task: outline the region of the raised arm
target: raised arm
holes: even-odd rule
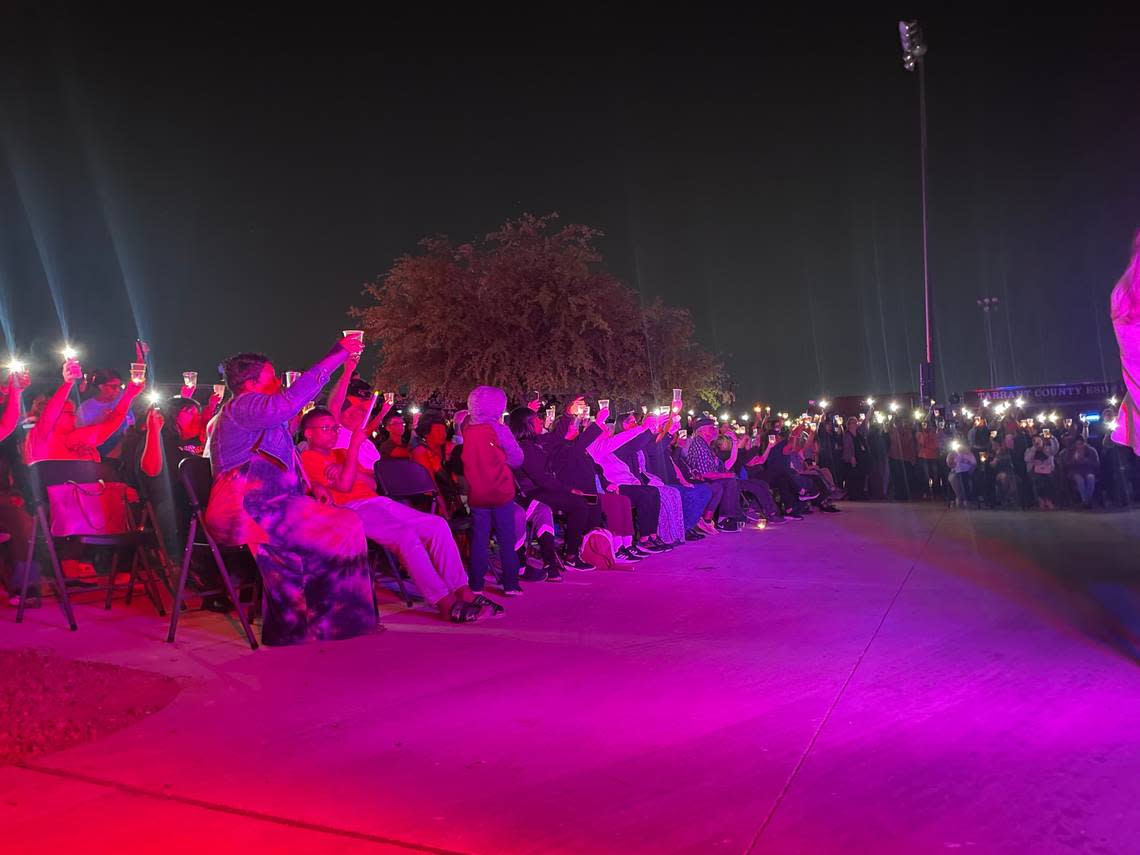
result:
[[[75,384],[82,376],[82,368],[77,362],[69,361],[63,365],[63,382],[47,403],[34,428],[35,432],[45,437],[51,435]]]
[[[236,397],[227,404],[228,411],[238,424],[249,430],[260,430],[281,425],[300,412],[310,400],[314,400],[317,394],[328,382],[333,371],[350,357],[350,351],[343,341],[337,344],[328,354],[296,379],[290,387],[281,389],[273,394],[247,392]]]
[[[353,374],[359,362],[359,356],[350,355],[344,364],[342,372],[331,392],[328,402],[328,409],[339,424],[341,412]]]
[[[160,474],[164,464],[161,434],[164,421],[161,411],[157,409],[150,409],[147,415],[144,444],[139,468],[143,475],[154,479]]]
[[[10,436],[15,430],[19,420],[21,409],[21,395],[24,389],[29,385],[30,379],[26,373],[10,372],[7,394],[8,395],[3,415],[0,419],[0,441]]]
[[[74,434],[77,439],[96,447],[100,445],[108,439],[119,429],[126,417],[135,398],[142,390],[142,384],[129,383],[124,391],[115,407],[109,412],[105,420],[96,424],[76,429]]]

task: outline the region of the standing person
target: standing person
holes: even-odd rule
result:
[[[977,459],[970,448],[964,445],[958,440],[953,440],[946,462],[950,472],[949,480],[955,496],[957,507],[963,508],[973,495],[974,488],[973,481],[973,474],[977,464]]]
[[[266,608],[262,628],[263,644],[286,645],[313,639],[329,640],[348,638],[374,631],[377,625],[365,532],[360,517],[351,510],[336,507],[326,486],[312,485],[307,496],[288,424],[328,382],[333,371],[363,348],[358,338],[345,337],[324,357],[285,389],[267,356],[254,353],[240,353],[223,362],[225,379],[233,397],[222,406],[207,446],[215,478],[206,513],[206,523],[215,539],[224,545],[248,545],[254,556],[265,587]]]
[[[1110,305],[1111,317],[1120,352],[1122,373],[1126,392],[1118,410],[1115,429],[1112,433],[1111,439],[1119,445],[1131,448],[1134,453],[1140,454],[1140,230],[1133,239],[1132,255],[1127,267],[1111,293]]]
[[[838,443],[839,451],[838,457],[840,482],[846,492],[849,499],[858,500],[865,498],[864,481],[859,477],[858,466],[859,457],[858,446],[863,440],[858,431],[859,421],[856,417],[849,417]]]
[[[463,427],[463,471],[468,487],[468,502],[472,509],[473,527],[469,573],[471,590],[477,594],[482,592],[489,561],[490,538],[493,530],[498,544],[502,576],[502,588],[504,596],[517,596],[523,594],[519,580],[519,561],[514,549],[518,539],[515,520],[515,497],[517,490],[511,468],[522,466],[523,454],[515,438],[501,420],[508,400],[505,392],[498,387],[478,386],[470,394],[468,400],[468,415]]]
[[[876,417],[867,428],[867,463],[869,475],[868,479],[869,493],[873,499],[886,500],[889,496],[890,481],[889,452],[889,436],[882,424]]]
[[[939,463],[940,453],[940,439],[937,431],[931,420],[925,420],[916,436],[918,465],[921,479],[923,498],[933,498],[935,491],[939,489],[941,480]]]

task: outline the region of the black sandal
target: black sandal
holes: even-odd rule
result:
[[[457,623],[474,622],[478,618],[481,608],[478,604],[472,602],[458,601],[453,604],[450,613],[450,621]]]
[[[481,593],[475,595],[471,602],[476,606],[489,608],[492,612],[492,616],[497,616],[503,613],[505,610],[503,606],[491,600]]]

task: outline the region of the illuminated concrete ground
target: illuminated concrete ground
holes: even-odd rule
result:
[[[0,815],[5,851],[168,852],[290,851],[637,852],[1135,852],[1140,833],[1140,664],[1132,644],[1140,634],[1140,514],[947,512],[939,506],[848,505],[844,514],[708,540],[624,572],[575,574],[563,585],[532,585],[504,618],[468,627],[445,626],[421,611],[386,610],[387,633],[350,642],[250,652],[219,616],[198,613],[186,620],[177,646],[161,643],[164,625],[143,607],[79,608],[80,632],[68,633],[51,603],[18,628],[10,611],[0,613],[0,647],[26,646],[178,676],[185,688],[165,710],[97,742],[40,758],[29,768],[0,768]]]

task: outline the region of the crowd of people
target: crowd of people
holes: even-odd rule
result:
[[[1118,411],[1108,405],[1095,421],[1061,418],[1049,413],[1026,419],[1008,403],[991,404],[987,401],[978,413],[965,407],[952,411],[948,419],[937,418],[934,412],[920,412],[911,417],[888,416],[872,410],[834,422],[824,419],[817,436],[821,463],[837,472],[850,499],[902,500],[945,499],[954,507],[1009,508],[1053,510],[1062,507],[1091,509],[1095,506],[1129,507],[1140,481],[1140,467],[1131,448],[1116,444],[1109,436],[1117,425]]]
[[[350,637],[373,631],[378,624],[370,543],[392,554],[439,617],[462,625],[504,611],[484,590],[490,575],[504,599],[522,594],[524,583],[559,582],[566,573],[628,567],[695,542],[839,511],[833,501],[945,499],[955,507],[1092,508],[1096,503],[1130,506],[1139,479],[1140,417],[1133,403],[1140,388],[1140,234],[1129,267],[1112,293],[1111,311],[1124,366],[1125,400],[1093,423],[1040,414],[1030,419],[1007,403],[953,411],[877,412],[869,398],[865,411],[845,417],[819,410],[792,422],[784,414],[737,423],[685,408],[678,389],[669,408],[577,398],[562,405],[539,395],[510,411],[504,390],[484,385],[472,390],[463,408],[399,406],[394,393],[376,393],[358,376],[364,333],[350,330],[309,370],[280,376],[268,356],[239,353],[218,366],[223,379],[202,404],[193,372],[186,372],[180,395],[144,402],[148,348],[139,341],[128,383],[113,369],[85,374],[74,353],[65,353],[61,384],[26,402],[31,376],[15,362],[0,393],[0,527],[7,589],[12,594],[31,578],[30,598],[40,598],[39,569],[28,557],[32,526],[25,499],[27,467],[43,460],[118,461],[118,475],[152,508],[157,542],[168,557],[182,554],[190,516],[178,465],[191,456],[208,458],[213,478],[205,514],[206,528],[222,546],[249,547],[263,586],[262,638],[271,645]],[[383,494],[385,465],[413,467],[430,486],[408,504]],[[235,604],[211,594],[218,569],[197,561],[194,578],[207,609],[228,610]],[[60,551],[73,576],[82,576],[84,554]]]
[[[23,397],[32,379],[25,370],[10,370],[0,431],[6,466],[0,528],[8,537],[6,589],[14,596],[26,576],[39,580],[38,568],[25,560],[31,523],[16,474],[43,460],[116,461],[121,478],[151,505],[170,574],[183,552],[190,517],[178,465],[191,455],[208,458],[214,476],[204,521],[219,546],[248,546],[264,586],[263,641],[273,645],[356,636],[376,627],[370,542],[393,555],[427,603],[444,619],[462,624],[503,613],[502,599],[522,595],[524,584],[561,581],[566,573],[625,568],[703,539],[801,520],[813,512],[836,513],[833,500],[842,496],[831,471],[820,465],[814,431],[806,424],[789,427],[777,418],[744,435],[707,414],[684,416],[680,398],[664,410],[579,397],[561,406],[539,398],[510,410],[504,390],[486,385],[472,390],[463,408],[401,406],[393,392],[380,396],[357,374],[364,341],[354,330],[308,370],[280,375],[268,357],[254,353],[236,354],[219,366],[224,381],[202,402],[193,383],[164,399],[139,395],[146,387],[145,362],[133,364],[130,382],[111,369],[86,374],[76,358],[65,359],[60,385],[33,398],[22,421]],[[385,463],[420,468],[431,486],[417,503],[387,497],[376,473]],[[191,581],[201,591],[216,588],[217,568],[196,556]],[[94,570],[80,550],[60,552],[69,578]],[[210,594],[202,606],[221,612],[235,607],[225,596]],[[38,605],[39,582],[35,582],[27,604]],[[136,358],[146,360],[147,348],[140,343]],[[492,578],[497,600],[484,592]]]

